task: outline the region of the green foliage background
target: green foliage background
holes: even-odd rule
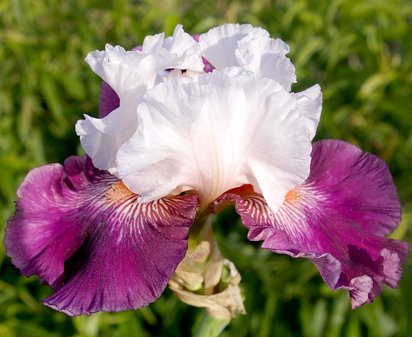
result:
[[[83,113],[96,114],[100,81],[82,60],[89,51],[103,48],[106,42],[130,48],[142,42],[145,35],[164,31],[170,35],[176,23],[182,23],[188,32],[201,33],[213,26],[227,22],[246,22],[266,28],[272,35],[288,42],[291,48],[290,56],[296,67],[299,82],[294,88],[295,92],[320,82],[324,96],[323,113],[317,138],[342,138],[380,156],[387,161],[393,173],[404,209],[403,221],[392,237],[412,242],[412,2],[407,0],[335,0],[329,1],[307,0],[222,0],[218,1],[182,0],[103,1],[95,0],[0,0],[0,225],[3,238],[5,223],[14,210],[15,191],[30,168],[52,162],[62,162],[69,154],[82,153],[73,126]],[[246,231],[230,209],[219,217],[215,227],[219,244],[225,256],[235,262],[243,277],[242,283],[248,315],[235,319],[222,336],[303,336],[307,337],[322,336],[410,336],[412,332],[412,264],[409,258],[399,289],[387,288],[374,303],[353,311],[349,307],[348,293],[339,291],[334,293],[325,286],[314,266],[307,261],[271,254],[246,241]],[[97,314],[90,317],[71,318],[42,306],[40,300],[50,293],[48,287],[40,285],[38,279],[21,277],[5,255],[2,244],[0,250],[0,337],[103,336],[190,336],[201,318],[202,311],[182,304],[168,291],[153,305],[137,311]]]

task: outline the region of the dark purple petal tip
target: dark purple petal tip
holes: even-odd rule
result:
[[[188,232],[196,213],[198,202],[196,195],[186,195],[161,199],[147,203],[137,203],[137,196],[125,187],[121,181],[107,173],[94,168],[89,159],[70,157],[63,166],[54,164],[32,169],[19,189],[15,215],[8,222],[5,239],[6,250],[12,261],[25,275],[37,275],[54,289],[55,293],[44,301],[46,305],[70,315],[90,314],[99,311],[117,311],[142,307],[152,302],[160,296],[173,272],[186,253]]]
[[[401,264],[405,261],[409,252],[409,247],[407,243],[384,238],[399,225],[401,209],[395,185],[386,163],[374,155],[362,152],[359,148],[342,141],[328,140],[318,142],[313,145],[311,169],[309,178],[304,183],[288,193],[280,210],[275,214],[271,213],[263,197],[255,193],[250,185],[227,192],[217,200],[215,206],[219,208],[219,203],[230,201],[234,202],[237,212],[241,215],[242,221],[249,229],[248,239],[255,241],[264,240],[262,248],[296,257],[306,257],[314,262],[327,285],[332,289],[349,289],[353,308],[372,301],[382,290],[383,283],[396,288],[402,273]]]

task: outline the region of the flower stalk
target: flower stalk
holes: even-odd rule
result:
[[[203,320],[202,321],[195,335],[193,336],[198,337],[216,337],[220,336],[223,331],[228,324],[230,323],[230,319],[221,319],[211,316],[205,311]]]
[[[198,307],[202,307],[206,309],[205,316],[196,336],[218,336],[231,319],[240,314],[246,314],[239,285],[241,278],[236,268],[232,262],[223,258],[213,237],[212,224],[212,216],[204,217],[204,222],[203,227],[198,237],[191,240],[198,242],[191,245],[186,256],[177,268],[169,283],[170,289],[184,302],[190,305]]]

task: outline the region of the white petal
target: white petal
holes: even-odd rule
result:
[[[158,34],[146,36],[143,42],[142,47],[142,52],[146,54],[150,54],[151,53],[155,55],[163,48],[164,38],[165,33],[160,33]]]
[[[146,87],[155,81],[157,69],[156,59],[139,51],[125,51],[123,47],[118,46],[114,47],[107,44],[104,51],[95,51],[88,54],[85,60],[89,64],[93,71],[97,74],[116,91],[120,98],[125,93],[137,90],[141,90],[142,87]]]
[[[235,51],[237,48],[238,41],[247,36],[255,36],[268,37],[269,33],[263,29],[254,27],[248,24],[226,24],[211,29],[206,33],[199,36],[200,53],[217,69],[223,69],[224,67],[237,66],[239,65],[238,61],[235,55]]]
[[[125,113],[121,106],[102,119],[95,118],[85,115],[85,120],[79,120],[76,125],[76,133],[80,138],[81,144],[88,156],[92,158],[94,166],[102,170],[106,170],[115,175],[117,174],[116,158],[117,152],[122,144],[131,137],[136,130],[137,126],[137,114]]]
[[[289,46],[279,39],[272,39],[266,36],[251,36],[249,35],[238,41],[238,48],[235,52],[239,65],[248,70],[254,72],[257,76],[270,78],[280,83],[286,90],[290,91],[291,85],[292,83],[296,83],[295,69],[289,58],[285,56],[289,51]]]
[[[173,79],[159,85],[144,95],[143,102],[138,108],[139,126],[135,134],[118,151],[118,161],[119,175],[131,190],[141,195],[142,201],[153,200],[174,192],[189,189],[197,190],[203,208],[227,190],[248,183],[253,184],[256,191],[262,193],[272,210],[276,211],[282,203],[286,193],[307,178],[309,171],[311,146],[307,119],[302,118],[296,99],[274,80],[257,78],[251,73],[242,71],[238,68],[230,68],[223,71],[190,78]]]
[[[154,86],[156,77],[158,72],[171,68],[186,69],[198,72],[202,71],[203,67],[203,63],[199,53],[199,46],[191,36],[184,32],[182,26],[178,24],[172,37],[164,39],[164,33],[151,36],[147,36],[144,40],[141,50],[125,51],[125,49],[119,46],[112,46],[107,44],[104,51],[95,51],[88,54],[85,60],[96,73],[116,91],[120,98],[124,92],[129,93],[141,87],[150,88]]]
[[[182,25],[177,25],[174,31],[173,36],[165,39],[163,46],[170,54],[176,55],[177,59],[174,68],[190,70],[197,72],[202,72],[204,65],[199,52],[199,45],[192,36],[184,32]]]
[[[146,91],[169,77],[165,72],[166,69],[175,68],[193,71],[202,71],[203,63],[198,50],[198,45],[192,37],[183,31],[182,26],[178,25],[173,36],[164,40],[164,33],[151,36],[147,36],[144,40],[141,50],[125,51],[123,47],[107,45],[104,51],[96,51],[88,54],[86,60],[94,71],[106,82],[110,85],[120,98],[120,107],[109,115],[102,119],[93,118],[86,116],[85,120],[79,121],[76,126],[76,132],[80,137],[81,143],[85,151],[92,159],[94,165],[100,169],[108,170],[115,175],[117,171],[116,160],[117,151],[124,142],[128,140],[137,128],[137,120],[136,109],[143,95]]]
[[[314,138],[319,121],[322,108],[322,94],[320,86],[317,84],[301,92],[293,94],[297,101],[298,107],[302,114],[303,118],[307,119],[308,123],[308,128],[311,140]]]

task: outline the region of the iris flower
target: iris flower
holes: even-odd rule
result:
[[[290,91],[296,79],[294,66],[286,56],[290,49],[283,41],[271,38],[266,30],[248,25],[226,24],[194,38],[177,26],[172,37],[165,38],[163,34],[146,37],[141,47],[131,51],[107,45],[105,50],[90,53],[85,60],[104,81],[100,99],[100,119],[87,116],[75,126],[87,157],[68,157],[64,165],[53,164],[36,168],[29,172],[19,189],[15,215],[8,222],[5,240],[7,252],[15,266],[25,275],[37,275],[54,289],[54,293],[43,301],[46,305],[70,315],[89,314],[99,311],[116,311],[139,308],[157,300],[187,251],[189,230],[193,223],[233,203],[248,231],[248,240],[263,241],[263,248],[278,253],[311,259],[330,289],[347,289],[354,308],[371,301],[381,292],[383,283],[395,288],[401,276],[401,265],[408,253],[408,244],[385,237],[400,223],[401,211],[396,189],[387,165],[379,158],[343,141],[325,140],[312,143],[320,117],[322,97],[318,84],[298,94]]]

